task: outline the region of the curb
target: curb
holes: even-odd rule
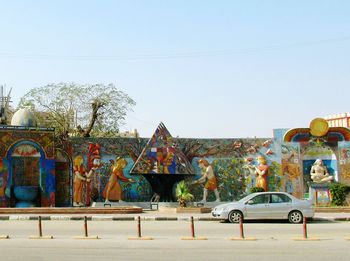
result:
[[[341,221],[350,221],[350,217],[326,217],[322,218],[314,218],[313,221],[328,221],[332,222]]]
[[[88,221],[133,221],[137,220],[138,216],[90,216],[86,215]],[[190,216],[182,217],[169,217],[145,216],[141,216],[141,221],[190,221],[191,217]],[[63,216],[53,215],[51,216],[41,216],[43,221],[79,221],[84,220],[84,216]],[[11,215],[9,216],[0,216],[0,221],[31,221],[38,220],[38,216],[18,215]],[[319,221],[323,222],[327,221],[329,222],[346,221],[350,221],[350,216],[348,217],[317,217],[312,219],[312,221]],[[221,221],[213,217],[199,217],[194,216],[193,219],[196,221]]]
[[[133,221],[137,220],[137,216],[118,217],[114,216],[87,216],[87,221]],[[167,217],[145,216],[141,216],[141,220],[146,221],[189,221],[191,217]],[[49,221],[79,221],[84,220],[84,216],[41,216],[42,220]],[[28,216],[12,215],[10,216],[0,216],[0,221],[31,221],[38,220],[38,216]],[[195,221],[219,221],[218,219],[211,217],[193,217]]]

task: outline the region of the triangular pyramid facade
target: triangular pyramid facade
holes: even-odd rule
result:
[[[130,172],[132,174],[139,174],[184,175],[194,175],[195,172],[191,164],[187,158],[174,142],[173,138],[163,123],[160,123],[158,127],[144,148],[142,152],[135,163]]]

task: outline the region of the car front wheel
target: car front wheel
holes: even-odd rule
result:
[[[234,210],[230,212],[228,216],[228,219],[230,223],[239,223],[241,221],[242,217],[243,216],[241,212],[236,210]]]
[[[294,224],[301,223],[303,220],[303,214],[299,211],[295,210],[291,212],[290,211],[288,218],[289,222]]]

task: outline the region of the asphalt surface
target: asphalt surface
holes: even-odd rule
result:
[[[195,222],[195,238],[206,238],[206,240],[181,240],[185,237],[191,238],[190,222],[186,220],[168,221],[152,221],[142,222],[142,238],[152,237],[152,240],[130,240],[131,237],[137,238],[137,227],[135,221],[88,221],[88,235],[91,239],[85,239],[83,222],[78,220],[48,221],[42,221],[43,237],[52,235],[54,239],[28,239],[33,235],[38,237],[38,221],[28,220],[1,220],[0,225],[0,234],[8,234],[10,239],[0,239],[1,260],[33,260],[38,261],[45,260],[72,260],[76,261],[105,260],[233,260],[253,260],[257,259],[260,261],[304,259],[310,261],[349,260],[348,255],[350,241],[345,239],[350,236],[350,222],[325,221],[321,222],[314,221],[308,224],[308,240],[302,241],[294,241],[303,237],[303,226],[280,221],[268,222],[247,222],[244,226],[245,239],[256,238],[254,241],[247,240],[237,241],[229,240],[233,237],[240,237],[239,225],[214,221],[202,222]],[[92,239],[96,235],[101,239]],[[318,241],[311,241],[317,237]]]

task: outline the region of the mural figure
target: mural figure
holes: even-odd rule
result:
[[[120,185],[119,184],[118,180],[120,180],[126,182],[135,182],[133,181],[135,180],[126,178],[123,173],[123,169],[127,166],[127,162],[124,158],[120,158],[118,157],[115,162],[112,166],[112,172],[110,176],[109,180],[103,192],[103,195],[105,199],[105,204],[110,204],[109,200],[118,201],[122,200],[122,190]]]
[[[73,206],[84,206],[84,203],[82,202],[83,196],[83,191],[84,183],[86,180],[86,171],[83,165],[83,157],[80,155],[75,157],[74,162],[74,168],[73,166],[74,172],[74,185],[73,202]]]
[[[88,173],[86,176],[86,206],[90,206],[91,202],[92,201],[96,201],[98,197],[99,193],[99,181],[96,176],[96,170],[102,166],[100,152],[100,145],[91,143],[89,144],[88,157]]]
[[[206,159],[199,159],[198,162],[200,168],[202,173],[202,176],[197,180],[192,183],[193,184],[201,184],[205,183],[204,185],[203,194],[203,198],[201,202],[206,202],[208,194],[208,190],[213,191],[214,191],[216,198],[216,202],[220,202],[220,198],[219,193],[217,187],[217,181],[213,171],[212,167]]]
[[[258,166],[256,168],[256,182],[255,186],[258,187],[263,188],[267,193],[268,189],[267,182],[267,177],[269,170],[266,160],[264,157],[261,156],[257,158],[258,162]]]
[[[82,156],[80,155],[79,155],[75,157],[74,161],[74,165],[73,169],[74,173],[74,181],[73,202],[73,206],[85,206],[84,199],[83,194],[84,196],[84,187],[86,187],[86,194],[85,192],[86,196],[88,192],[88,188],[87,184],[90,184],[91,178],[93,177],[94,173],[97,168],[92,166],[89,172],[86,171],[86,169],[83,164],[84,161]]]
[[[333,181],[333,176],[329,175],[326,165],[325,167],[321,159],[317,159],[314,163],[312,167],[310,173],[312,181],[316,183],[324,183]]]
[[[245,181],[245,192],[248,193],[253,186],[254,188],[255,180],[255,167],[253,164],[253,158],[251,157],[245,158],[245,163],[243,166]]]

